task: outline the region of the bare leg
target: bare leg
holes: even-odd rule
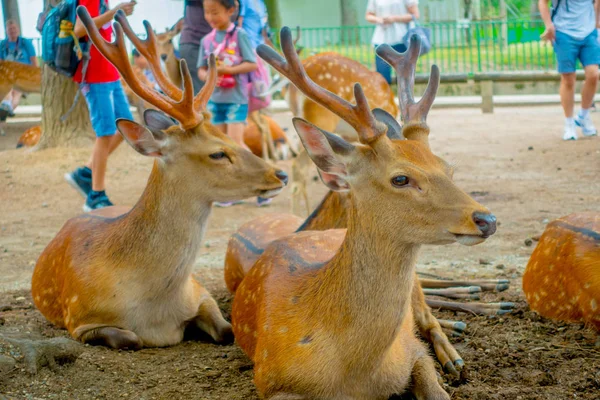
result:
[[[89,330],[81,336],[78,340],[91,345],[101,345],[117,349],[122,349],[126,348],[134,350],[140,349],[142,346],[142,341],[134,332],[114,327],[103,327]]]
[[[581,105],[582,109],[589,109],[592,105],[597,86],[598,80],[599,78],[598,65],[589,65],[584,68],[585,72],[585,79],[584,84],[582,88],[582,98]]]
[[[109,146],[108,153],[110,155],[115,151],[122,142],[123,138],[121,134],[119,132],[111,137],[111,138]],[[94,153],[92,153],[89,160],[88,161],[85,165],[87,167],[91,169],[93,169],[92,168]]]
[[[574,100],[574,92],[576,80],[576,73],[567,73],[561,75],[560,94],[561,100],[561,104],[563,108],[564,112],[566,118],[573,118]]]
[[[197,315],[194,320],[197,326],[202,330],[207,333],[218,343],[227,344],[233,342],[233,335],[230,323],[224,319],[216,302],[204,288],[202,288],[202,298]]]
[[[111,146],[112,137],[107,136],[105,137],[98,137],[97,136],[92,155],[92,189],[95,191],[101,191],[105,189],[105,177],[108,155],[109,157],[109,150]]]
[[[241,123],[236,123],[232,124],[227,124],[227,135],[238,144],[238,145],[247,150],[249,150],[244,141],[244,131],[245,125]]]
[[[12,97],[11,104],[13,111],[17,108],[19,104],[22,97],[22,92],[21,92],[17,90],[12,90]]]
[[[215,127],[225,134],[227,134],[227,125],[225,124],[217,124],[219,125],[215,125]]]
[[[443,390],[438,381],[432,359],[428,356],[423,356],[415,362],[411,375],[413,384],[412,388],[412,392],[418,400],[450,400],[448,393]]]
[[[450,343],[440,324],[436,318],[432,315],[431,310],[427,305],[421,287],[416,279],[412,293],[412,303],[413,315],[421,336],[433,345],[437,358],[447,373],[451,373],[456,376],[460,376],[459,371],[464,367],[464,362],[458,353]]]

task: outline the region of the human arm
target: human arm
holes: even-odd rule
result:
[[[551,0],[538,0],[538,6],[540,13],[540,15],[544,23],[545,27],[545,31],[542,33],[541,38],[550,41],[555,41],[555,28],[551,17],[550,10],[548,6]]]
[[[229,75],[234,75],[248,73],[255,71],[258,67],[255,62],[249,62],[245,61],[235,66],[221,66],[217,67],[217,71],[218,75],[228,74]]]
[[[366,21],[370,23],[377,24],[383,24],[384,22],[382,17],[378,16],[377,15],[376,13],[375,0],[369,0],[365,17]]]
[[[418,2],[408,2],[407,9],[408,13],[404,14],[396,15],[392,15],[384,17],[384,23],[408,23],[415,19],[419,19],[420,15],[418,6]]]
[[[93,21],[96,27],[99,29],[107,23],[109,23],[114,17],[117,11],[121,9],[125,12],[126,16],[130,16],[133,12],[136,2],[135,0],[118,4],[117,6],[110,10],[109,10],[102,14],[92,18]],[[83,24],[79,18],[77,18],[74,29],[74,33],[77,38],[81,38],[87,35],[87,33]],[[91,16],[93,14],[90,12]]]
[[[596,20],[596,28],[600,28],[600,1],[598,0],[596,0],[594,3],[595,16]]]
[[[251,43],[246,33],[242,30],[238,30],[237,42],[239,51],[243,61],[239,64],[231,66],[225,66],[225,65],[217,67],[217,71],[219,75],[226,74],[234,75],[248,73],[257,69],[258,67],[256,63],[256,56]]]

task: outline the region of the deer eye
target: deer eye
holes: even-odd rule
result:
[[[400,175],[402,176],[396,176],[391,179],[391,182],[393,186],[398,187],[403,187],[409,184],[410,181],[408,177],[406,176]]]
[[[219,160],[227,157],[226,153],[222,151],[221,151],[209,155],[210,158],[214,160]]]

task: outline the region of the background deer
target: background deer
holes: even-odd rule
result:
[[[523,278],[523,289],[530,307],[545,317],[565,321],[582,321],[592,326],[596,331],[600,332],[600,214],[592,212],[572,214],[558,219],[548,224],[529,260]],[[600,335],[596,344],[600,347]]]
[[[24,93],[41,93],[41,68],[31,65],[10,61],[0,60],[0,101],[6,97],[13,88]],[[4,135],[4,121],[0,121],[0,134]]]
[[[70,219],[39,257],[32,279],[32,293],[35,304],[46,318],[60,327],[65,327],[74,338],[85,343],[105,345],[116,348],[138,348],[144,346],[167,346],[181,342],[186,325],[191,324],[205,331],[217,342],[231,341],[231,326],[223,318],[215,301],[192,275],[191,270],[205,230],[212,203],[255,196],[272,197],[283,189],[287,176],[251,153],[242,149],[210,124],[205,110],[216,81],[215,59],[211,56],[209,77],[203,90],[194,98],[191,78],[185,62],[180,62],[183,90],[172,84],[160,69],[155,37],[149,23],[144,21],[148,39],[140,40],[131,29],[123,12],[116,13],[115,42],[107,43],[100,35],[86,8],[79,7],[77,11],[93,43],[108,60],[114,64],[135,93],[161,111],[147,110],[144,115],[146,127],[125,119],[118,121],[119,129],[129,144],[139,153],[155,158],[154,166],[143,194],[135,206],[125,214],[121,208],[110,207],[91,214]],[[136,47],[149,61],[153,72],[165,95],[160,94],[141,84],[133,73],[124,43],[123,31]]]
[[[334,190],[350,190],[348,229],[317,232],[302,232],[280,239],[267,248],[247,274],[238,277],[241,282],[235,294],[232,311],[232,323],[237,342],[254,361],[254,379],[260,394],[268,399],[359,398],[386,398],[409,388],[420,399],[450,399],[438,383],[432,361],[424,347],[414,336],[411,300],[417,254],[421,244],[440,244],[458,242],[467,245],[479,244],[495,232],[495,217],[452,183],[452,168],[429,150],[428,130],[425,120],[439,83],[439,70],[434,66],[429,85],[420,103],[414,103],[412,77],[420,49],[418,36],[411,37],[408,55],[400,55],[387,46],[380,47],[377,52],[397,69],[399,79],[401,106],[405,126],[377,121],[370,110],[367,99],[359,84],[354,87],[356,106],[325,90],[308,78],[294,50],[289,29],[284,28],[280,34],[285,60],[266,46],[259,47],[259,55],[290,80],[307,96],[346,120],[359,134],[360,144],[354,145],[299,118],[294,118],[294,125],[309,155],[318,168],[324,183]],[[387,135],[405,139],[392,142]],[[396,120],[389,114],[386,121]]]

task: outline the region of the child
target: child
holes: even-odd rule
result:
[[[244,132],[248,111],[249,94],[248,89],[248,74],[257,69],[256,56],[246,32],[233,24],[231,20],[236,12],[235,0],[204,0],[204,7],[205,19],[214,30],[202,39],[198,64],[198,76],[203,82],[207,79],[208,55],[214,53],[217,58],[217,67],[218,79],[216,87],[207,108],[212,113],[212,123],[233,139],[236,143],[244,148],[248,149],[244,142]],[[259,206],[269,203],[267,199],[258,198]],[[228,206],[232,203],[217,204],[217,206]]]
[[[91,158],[87,164],[70,173],[65,174],[66,181],[85,197],[86,201],[83,208],[85,212],[113,205],[105,193],[105,174],[108,156],[118,147],[122,140],[122,136],[117,134],[116,119],[121,118],[133,120],[128,103],[119,79],[119,74],[115,67],[103,57],[95,47],[90,44],[90,58],[85,76],[82,76],[83,63],[81,63],[73,79],[82,86],[82,90],[87,102],[92,125],[96,138]],[[119,4],[112,10],[108,9],[107,0],[79,0],[77,5],[86,7],[89,13],[104,39],[110,41],[112,37],[112,21],[114,16],[119,9],[123,10],[127,16],[132,14],[136,3],[135,0]],[[79,38],[86,36],[86,30],[78,18],[74,28],[75,35]]]

